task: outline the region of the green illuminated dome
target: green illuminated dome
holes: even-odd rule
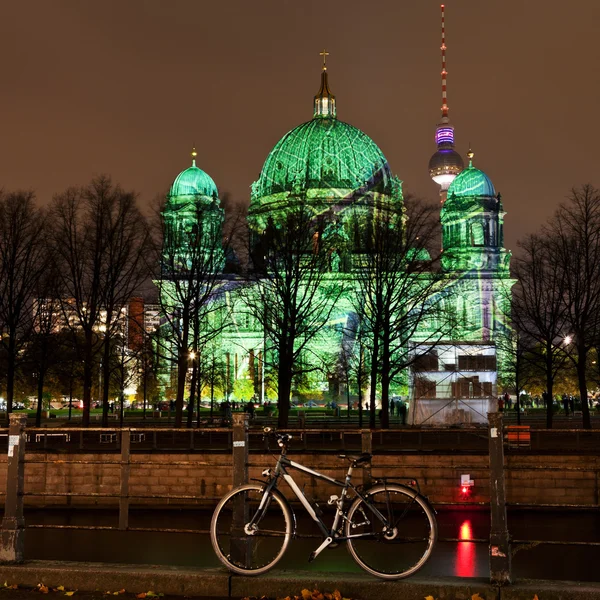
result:
[[[197,166],[195,161],[196,153],[195,148],[192,152],[192,166],[180,173],[175,180],[170,190],[170,197],[187,196],[207,196],[213,198],[218,198],[218,191],[216,185],[211,177]]]
[[[492,197],[496,196],[496,192],[492,182],[488,176],[482,171],[474,167],[472,163],[472,154],[470,151],[470,161],[469,166],[460,173],[452,182],[448,190],[448,199],[450,199],[453,195],[457,197],[464,197],[487,196]]]
[[[360,190],[385,192],[390,184],[392,176],[386,158],[378,147],[368,136],[358,129],[335,118],[315,117],[310,121],[299,126],[288,133],[279,141],[266,159],[258,181],[253,186],[253,199],[269,196],[283,192],[297,193],[319,189],[340,189],[356,191]]]

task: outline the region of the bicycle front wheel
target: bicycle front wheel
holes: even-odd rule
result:
[[[232,490],[220,501],[213,515],[211,523],[211,541],[215,552],[220,561],[233,572],[244,575],[259,575],[271,569],[282,557],[291,539],[293,518],[290,509],[282,495],[272,490],[261,505],[264,494],[264,486],[256,484],[247,484]]]
[[[391,580],[404,578],[413,574],[424,565],[430,556],[437,538],[437,523],[432,509],[428,503],[415,489],[396,484],[379,484],[366,491],[365,501],[357,497],[349,509],[346,531],[348,550],[356,562],[366,571],[378,577]],[[387,525],[377,513],[385,518]]]

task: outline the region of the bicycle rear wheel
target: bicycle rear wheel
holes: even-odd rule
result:
[[[269,570],[281,559],[291,539],[293,518],[289,507],[280,493],[271,490],[264,506],[259,507],[264,494],[264,486],[256,484],[247,484],[232,490],[220,501],[213,515],[211,523],[211,541],[217,557],[227,568],[236,573],[246,575],[259,575]]]
[[[375,486],[366,492],[366,502],[357,497],[349,509],[346,531],[348,550],[356,562],[366,571],[378,577],[386,579],[400,579],[410,576],[423,566],[430,556],[437,538],[437,523],[432,509],[426,500],[411,488],[396,484],[381,484]],[[377,509],[390,525],[387,529],[381,519],[374,513],[373,508]]]

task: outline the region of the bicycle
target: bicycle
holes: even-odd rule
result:
[[[310,554],[309,563],[324,550],[346,542],[349,552],[356,563],[367,572],[383,579],[392,580],[408,577],[421,568],[430,557],[437,538],[437,524],[434,510],[425,496],[420,493],[417,482],[412,480],[407,484],[390,482],[388,477],[379,479],[367,489],[351,484],[352,473],[355,468],[370,462],[372,456],[367,453],[356,456],[339,455],[351,462],[343,482],[288,459],[287,452],[292,436],[264,428],[265,436],[274,436],[281,451],[274,469],[265,469],[262,474],[267,480],[245,484],[232,490],[221,499],[212,517],[210,531],[213,548],[220,561],[232,572],[244,575],[260,575],[274,567],[282,558],[296,532],[295,515],[287,499],[277,487],[282,477],[323,534],[323,542]],[[316,503],[309,501],[288,470],[296,470],[340,487],[341,493],[328,498],[328,505],[336,509],[332,525],[328,528],[322,520],[323,513]]]

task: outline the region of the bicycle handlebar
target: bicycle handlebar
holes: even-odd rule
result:
[[[292,440],[292,434],[281,434],[277,432],[274,428],[268,427],[264,427],[263,431],[265,435],[273,435],[276,439],[279,446],[283,448],[285,446]]]

